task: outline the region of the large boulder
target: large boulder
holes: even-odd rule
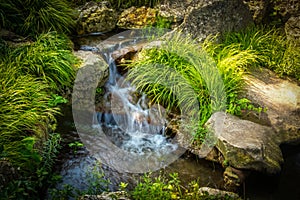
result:
[[[242,120],[235,116],[221,112],[215,112],[207,122],[206,125],[212,133],[217,139],[216,149],[219,151],[228,165],[238,169],[253,170],[271,173],[276,173],[280,171],[280,165],[283,161],[282,154],[276,139],[276,134],[272,128],[265,126],[246,120]],[[222,119],[221,124],[219,119]]]
[[[89,2],[79,10],[80,14],[77,20],[77,33],[80,35],[93,33],[100,32],[107,32],[112,30],[116,27],[117,19],[117,14],[115,10],[111,8],[107,7],[110,6],[105,3],[106,2],[101,2],[97,3],[92,1],[90,2]]]
[[[103,87],[105,83],[108,78],[109,72],[108,64],[106,62],[101,56],[94,53],[90,51],[80,51],[75,52],[75,55],[81,59],[82,61],[81,65],[78,71],[73,89],[72,97],[72,101],[73,109],[83,111],[94,112],[96,87]]]
[[[229,1],[225,0],[215,0],[209,1],[203,0],[205,1],[196,1],[196,3],[189,7],[183,22],[179,27],[179,29],[185,32],[190,34],[195,38],[201,41],[210,35],[221,34],[225,32],[232,31],[237,31],[246,27],[253,22],[251,14],[246,4],[244,4],[242,0],[233,0]]]
[[[245,96],[253,102],[253,103],[258,105],[267,109],[266,112],[258,114],[250,114],[244,118],[248,118],[259,123],[267,125],[272,127],[276,132],[276,136],[274,140],[276,139],[279,144],[284,143],[300,143],[300,90],[299,83],[294,82],[289,80],[285,80],[277,77],[275,73],[269,70],[265,69],[260,69],[253,72],[249,75],[245,77],[246,82],[245,91]]]

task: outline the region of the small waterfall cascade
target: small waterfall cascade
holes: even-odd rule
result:
[[[178,145],[169,141],[168,140],[164,133],[167,123],[165,109],[159,105],[150,105],[148,98],[145,94],[141,94],[125,79],[126,75],[122,75],[118,72],[116,64],[112,56],[112,53],[103,53],[102,55],[109,65],[109,79],[105,86],[105,93],[103,99],[103,111],[97,113],[97,121],[102,127],[105,133],[115,145],[124,150],[134,154],[142,155],[148,152],[152,152],[158,154],[161,152],[165,153],[174,151],[177,149]],[[113,49],[117,50],[122,48],[122,42],[110,48],[109,51],[113,53]],[[135,44],[136,40],[131,42]]]

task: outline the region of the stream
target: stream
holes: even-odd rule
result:
[[[97,126],[101,126],[102,130],[113,144],[124,151],[137,156],[151,155],[160,156],[177,151],[180,147],[173,141],[164,135],[165,125],[169,119],[162,117],[157,117],[163,108],[157,107],[149,107],[145,94],[138,94],[130,83],[124,81],[124,77],[119,73],[109,54],[103,55],[110,64],[110,77],[106,84],[104,89],[102,110],[97,110],[95,118]],[[96,170],[103,179],[103,190],[117,191],[121,182],[128,183],[127,189],[133,189],[144,173],[133,173],[133,171],[119,170],[113,168],[105,163],[101,163],[98,158],[92,155],[88,147],[93,144],[86,145],[86,140],[83,142],[80,134],[76,131],[73,118],[71,105],[63,108],[63,117],[58,118],[59,125],[57,130],[63,139],[63,147],[55,167],[55,171],[61,175],[62,179],[55,187],[62,190],[65,184],[71,185],[72,187],[82,191],[87,190],[92,180],[91,173]],[[282,168],[282,173],[271,176],[268,176],[257,173],[252,173],[246,181],[244,187],[240,189],[239,194],[247,199],[300,199],[300,195],[296,189],[300,182],[300,148],[292,148],[288,147],[284,147],[285,162]],[[205,186],[216,188],[223,189],[223,169],[220,165],[198,158],[189,152],[185,152],[177,159],[167,164],[156,166],[153,175],[174,173],[178,173],[182,185],[186,185],[193,180],[198,180],[200,187]],[[106,39],[109,35],[100,34],[77,39],[76,44],[79,49],[91,51],[97,50],[97,44]],[[74,144],[85,143],[83,147],[79,146],[70,148],[70,144]]]

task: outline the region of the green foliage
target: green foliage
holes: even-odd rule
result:
[[[109,191],[109,185],[111,184],[110,180],[106,178],[104,173],[102,169],[101,168],[101,163],[97,162],[96,161],[96,165],[88,169],[86,173],[88,175],[87,180],[88,188],[85,190],[79,190],[74,187],[71,185],[67,184],[63,185],[63,189],[61,189],[51,188],[49,193],[51,194],[50,199],[57,200],[67,200],[71,198],[77,199],[82,196],[87,195],[95,195],[103,193],[101,192]]]
[[[257,26],[248,28],[240,32],[234,32],[225,34],[222,42],[218,50],[220,50],[229,46],[235,45],[235,49],[239,51],[249,51],[253,52],[256,56],[257,63],[253,63],[252,67],[256,66],[269,68],[274,71],[281,76],[286,75],[293,77],[300,80],[300,47],[293,41],[288,40],[279,30],[274,28],[258,27]]]
[[[0,17],[1,27],[11,30],[20,34],[30,35],[31,34],[35,35],[39,33],[44,33],[50,31],[48,30],[55,31],[62,33],[69,33],[75,24],[74,15],[74,11],[69,7],[68,3],[64,0],[28,0],[24,1],[20,0],[0,0]]]
[[[151,178],[150,174],[145,174],[141,181],[137,185],[132,192],[133,199],[138,200],[162,200],[160,199],[169,200],[175,199],[190,200],[215,200],[219,199],[225,200],[223,199],[229,200],[234,198],[227,196],[211,196],[207,194],[199,194],[199,186],[198,181],[192,181],[186,186],[181,185],[177,173],[172,173],[174,174],[169,174],[169,178],[161,175],[155,178]]]
[[[48,103],[49,107],[55,107],[59,104],[66,103],[68,102],[68,100],[61,96],[56,94],[52,94],[51,97],[50,101]]]
[[[12,141],[18,141],[29,135],[35,135],[39,137],[43,136],[44,132],[48,129],[51,122],[55,122],[54,114],[58,114],[58,108],[48,108],[49,95],[46,93],[47,85],[27,75],[25,76],[18,76],[16,67],[6,70],[3,64],[0,68],[0,80],[1,84],[0,91],[0,136],[1,138],[0,145],[7,145],[7,142]]]
[[[170,29],[171,27],[171,21],[170,21],[166,18],[159,16],[156,17],[156,23],[155,21],[154,27],[159,28],[163,28]]]
[[[39,192],[42,188],[42,186],[45,182],[49,182],[49,178],[51,175],[51,171],[54,161],[53,161],[57,154],[60,147],[60,138],[59,134],[51,134],[48,139],[43,145],[43,152],[40,154],[34,146],[37,140],[33,137],[27,137],[22,140],[11,143],[5,147],[3,152],[1,153],[1,157],[4,157],[10,161],[18,171],[19,177],[16,179],[8,183],[8,184],[3,190],[2,188],[0,199],[39,199]]]
[[[242,76],[244,72],[244,68],[255,61],[256,55],[249,51],[238,51],[234,46],[225,48],[217,52],[218,47],[213,40],[208,40],[202,45],[195,43],[188,37],[179,34],[166,41],[158,48],[145,49],[142,53],[140,59],[130,64],[129,69],[128,77],[137,88],[145,92],[151,97],[153,102],[163,104],[166,108],[171,109],[175,107],[180,107],[182,113],[186,113],[195,111],[195,105],[199,105],[199,113],[194,113],[198,115],[200,120],[192,125],[190,130],[195,130],[194,136],[199,139],[204,137],[206,131],[202,127],[214,111],[226,110],[226,103],[230,101],[231,95],[237,95],[242,87]],[[192,127],[196,125],[198,128]]]
[[[83,144],[83,143],[76,141],[75,142],[69,143],[68,146],[73,149],[74,153],[77,153],[78,148],[85,146]]]
[[[37,41],[20,47],[11,48],[7,46],[5,42],[0,42],[5,48],[1,49],[0,71],[0,158],[10,162],[17,171],[18,177],[14,180],[7,183],[1,192],[0,199],[38,199],[44,183],[48,181],[51,174],[51,170],[54,163],[55,156],[58,152],[60,137],[56,134],[52,134],[56,125],[55,115],[59,114],[59,110],[55,105],[67,101],[58,95],[49,95],[55,92],[62,92],[65,87],[71,87],[75,72],[73,68],[76,60],[72,54],[70,41],[64,37],[54,33],[48,33],[40,36]]]
[[[35,42],[28,44],[12,50],[7,59],[5,64],[9,67],[10,66],[17,66],[20,68],[19,72],[32,75],[46,82],[50,87],[53,91],[60,92],[66,87],[72,87],[75,74],[74,65],[79,61],[72,53],[72,45],[69,39],[64,36],[60,35],[55,32],[49,32],[49,33],[40,35]]]

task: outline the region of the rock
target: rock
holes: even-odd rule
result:
[[[246,0],[244,1],[248,6],[252,15],[253,19],[255,23],[256,24],[260,24],[265,21],[269,14],[268,9],[270,5],[270,0]]]
[[[276,74],[266,69],[259,69],[261,70],[251,72],[251,75],[247,75],[245,78],[246,82],[245,91],[245,97],[252,101],[254,103],[262,107],[267,108],[266,112],[260,115],[252,116],[252,118],[256,118],[256,120],[273,127],[273,128],[277,133],[273,140],[277,140],[277,144],[288,143],[300,143],[300,89],[299,85],[295,82],[278,78]]]
[[[84,195],[84,196],[79,198],[79,200],[129,200],[131,199],[129,194],[125,192],[121,191],[117,191],[119,192],[105,192],[100,195]]]
[[[116,27],[117,19],[117,14],[115,10],[111,8],[108,8],[106,3],[105,2],[101,2],[97,3],[92,1],[87,3],[86,3],[84,7],[80,9],[80,13],[78,18],[77,21],[77,33],[80,35],[99,32],[107,32],[112,30]]]
[[[74,54],[82,60],[82,64],[78,71],[73,89],[72,98],[73,109],[82,110],[93,112],[94,108],[95,97],[96,87],[103,87],[108,77],[109,70],[108,65],[101,56],[89,51],[78,51]]]
[[[118,27],[127,29],[142,28],[153,25],[156,21],[156,18],[157,10],[152,8],[148,8],[144,6],[143,7],[135,8],[137,7],[132,7],[124,10],[119,17],[119,19],[117,23]]]
[[[220,153],[221,153],[228,165],[238,169],[247,169],[259,171],[265,171],[269,173],[276,173],[280,171],[280,165],[283,161],[281,150],[276,142],[276,133],[269,127],[260,125],[250,121],[240,119],[237,117],[221,112],[215,112],[207,122],[206,125],[217,138],[217,142],[216,147]],[[222,123],[217,123],[219,119],[224,119]],[[221,132],[216,132],[217,129]]]
[[[297,42],[298,45],[300,45],[300,14],[299,16],[291,17],[285,24],[285,32],[287,36],[288,39]]]
[[[178,26],[183,22],[187,9],[191,4],[192,6],[193,1],[187,0],[166,0],[157,6],[158,10],[158,16],[162,17],[170,22],[171,22],[171,28],[174,28]]]
[[[3,159],[1,160],[0,161],[0,193],[3,188],[4,187],[11,181],[15,180],[19,178],[19,175],[15,169],[9,161]]]
[[[228,166],[225,170],[223,175],[224,179],[224,188],[228,191],[232,191],[236,192],[237,190],[245,180],[248,175],[249,175],[249,171],[245,171],[233,168],[234,167]]]
[[[205,200],[208,197],[212,197],[212,199],[229,199],[227,198],[234,199],[240,199],[238,194],[234,194],[236,193],[221,190],[207,187],[203,187],[199,188],[199,192],[198,190],[200,196],[206,197]]]
[[[272,3],[273,4],[272,7],[276,12],[278,16],[284,24],[290,17],[297,16],[299,15],[300,7],[300,1],[296,0],[280,0],[275,1],[273,0]]]
[[[253,23],[252,17],[248,8],[241,0],[234,0],[230,1],[224,0],[214,0],[210,1],[197,1],[197,3],[189,7],[183,23],[179,26],[179,30],[182,30],[187,33],[191,35],[201,41],[210,35],[221,34],[225,32],[232,31],[237,31],[246,27]]]
[[[99,83],[98,86],[99,87],[105,86],[104,85],[108,78],[109,72],[108,64],[106,63],[102,57],[90,51],[83,51],[82,50],[74,52],[75,55],[82,60],[82,64],[81,64],[80,68],[83,68],[89,66],[96,66],[96,68],[100,71],[96,72],[100,74],[99,76],[100,76],[99,80],[95,80]]]

